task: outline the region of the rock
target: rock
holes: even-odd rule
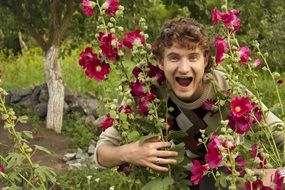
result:
[[[75,159],[76,153],[68,153],[64,155],[63,159],[65,162],[70,161],[74,159]],[[68,164],[68,163],[67,162],[67,164]]]
[[[94,154],[95,150],[95,146],[92,144],[90,144],[88,148],[88,154],[90,155]]]
[[[83,157],[83,153],[82,149],[78,148],[76,154],[75,158],[77,159],[81,159]]]
[[[94,116],[92,115],[87,115],[84,120],[85,125],[88,126],[94,126],[98,125]]]
[[[48,102],[49,97],[47,85],[45,85],[47,84],[43,85],[39,96],[39,101],[42,102]]]
[[[31,108],[31,109],[35,107],[39,102],[39,101],[35,99],[31,96],[27,96],[23,98],[22,97],[21,101],[18,102],[18,106],[19,105],[24,108]]]
[[[83,166],[82,165],[81,163],[70,163],[72,164],[68,164],[70,169],[79,169]]]
[[[37,104],[34,108],[34,112],[41,118],[45,118],[47,114],[47,103],[45,102],[44,102]]]

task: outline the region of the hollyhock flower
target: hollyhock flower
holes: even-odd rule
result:
[[[244,176],[246,173],[245,169],[248,165],[248,164],[244,158],[242,156],[238,155],[235,159],[236,167],[236,169],[239,173],[239,177],[244,177]],[[230,176],[231,172],[231,169],[230,171],[229,169],[230,173],[228,173]]]
[[[83,10],[86,15],[87,16],[91,16],[95,11],[93,7],[94,2],[89,0],[82,0],[81,7],[82,5]]]
[[[133,48],[133,44],[135,40],[139,41],[142,45],[143,44],[145,43],[145,39],[143,35],[140,34],[140,30],[138,28],[137,30],[130,32],[126,33],[126,34],[123,40],[123,45],[127,47],[128,48],[132,49]]]
[[[142,69],[138,67],[134,67],[134,70],[133,68],[132,73],[135,77],[136,78],[138,78],[139,75],[142,71]]]
[[[261,60],[259,59],[255,59],[254,58],[253,63],[254,68],[260,67],[261,65]]]
[[[259,179],[256,180],[252,182],[248,181],[245,182],[245,189],[248,190],[261,190],[259,189],[265,190],[263,189],[264,185],[263,187],[263,182]]]
[[[250,49],[246,46],[242,46],[244,47],[239,47],[237,50],[238,54],[239,52],[240,58],[240,62],[245,63],[247,63],[248,60],[251,54],[251,53]]]
[[[225,54],[228,50],[228,44],[223,38],[218,36],[218,38],[217,36],[215,40],[216,54],[216,62],[217,64],[221,63],[224,58],[224,52]]]
[[[199,184],[200,181],[205,174],[209,170],[209,166],[207,164],[203,165],[202,166],[198,160],[193,160],[193,165],[191,169],[191,174],[192,172],[191,178],[190,178],[192,183],[195,185]]]
[[[132,113],[133,112],[130,105],[124,105],[120,106],[118,110],[119,112],[128,113]]]
[[[95,59],[95,61],[99,61],[99,60],[96,53],[93,53],[93,49],[91,47],[87,47],[84,51],[80,53],[80,57],[79,64],[84,68],[88,67],[86,66]]]
[[[128,175],[133,171],[131,166],[128,164],[123,164],[119,166],[117,170],[118,172],[122,172],[126,174],[127,175]]]
[[[212,25],[216,25],[219,20],[220,20],[220,16],[218,11],[217,10],[215,6],[212,10],[211,17],[211,21]]]
[[[139,111],[140,109],[140,114],[143,115],[147,115],[149,110],[149,106],[151,102],[155,99],[155,95],[152,93],[147,93],[145,96],[141,97],[140,96],[138,107]]]
[[[169,127],[168,130],[172,129],[174,124],[173,120],[171,118],[167,118],[167,120],[166,121]]]
[[[229,122],[228,125],[231,129],[233,129],[236,133],[243,134],[249,131],[252,125],[253,125],[254,119],[252,116],[248,115],[240,117],[238,117],[234,115],[231,113],[228,117]]]
[[[254,122],[255,124],[258,120],[258,122],[261,121],[262,117],[262,113],[260,109],[257,107],[256,108],[255,107],[253,111],[254,115]]]
[[[236,98],[235,96],[231,102],[231,112],[234,116],[239,117],[240,117],[247,113],[251,111],[253,107],[251,103],[248,98],[244,97],[242,97],[236,96]]]
[[[136,82],[131,82],[130,84],[131,92],[132,96],[137,97],[141,97],[145,95],[146,93],[144,92],[144,88],[145,84],[137,80]]]
[[[205,156],[205,160],[208,164],[211,169],[216,168],[220,166],[222,161],[222,155],[220,151],[219,152],[219,147],[222,146],[222,142],[219,140],[218,136],[214,135],[210,137],[210,142],[207,147],[209,147],[208,148],[207,152]]]
[[[220,18],[220,19],[226,27],[232,26],[233,27],[232,32],[233,32],[237,31],[240,27],[240,21],[238,17],[240,13],[240,11],[238,10],[232,10],[229,12],[219,12],[218,14]]]
[[[157,66],[153,65],[149,63],[147,67],[148,67],[149,70],[148,71],[147,75],[150,77],[154,77],[156,78],[159,85],[163,84],[162,83],[165,79],[164,72]]]
[[[207,111],[213,111],[215,103],[215,101],[211,99],[208,99],[203,103],[202,108]]]
[[[108,74],[109,74],[110,70],[110,65],[108,63],[96,61],[97,62],[93,61],[87,67],[85,71],[86,75],[91,78],[94,78],[96,80],[101,80],[105,79]]]
[[[112,16],[114,16],[116,12],[119,8],[119,0],[106,0],[107,4],[108,4],[108,8],[106,9],[106,13]]]
[[[0,164],[0,173],[4,173],[5,171],[4,166]]]
[[[119,49],[121,48],[121,42],[119,42],[117,38],[114,34],[110,33],[109,34],[105,34],[101,32],[100,33],[98,38],[100,42],[100,48],[102,52],[102,53],[108,60],[115,61],[119,59],[118,50]],[[113,43],[117,43],[117,47],[115,47],[114,48]]]
[[[283,184],[284,176],[280,176],[282,175],[280,173],[277,169],[274,175],[273,183],[275,184],[275,188],[273,189],[278,190],[283,190]]]
[[[114,119],[112,118],[111,117],[108,113],[105,117],[105,120],[100,123],[100,129],[101,127],[102,131],[106,131],[105,130],[113,125]]]

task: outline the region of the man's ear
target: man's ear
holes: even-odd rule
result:
[[[207,56],[208,57],[204,56],[205,62],[204,63],[205,69],[209,63],[209,57]]]
[[[162,59],[161,61],[157,61],[157,63],[158,67],[162,70],[164,70],[164,67]]]

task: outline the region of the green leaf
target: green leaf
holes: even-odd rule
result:
[[[152,180],[145,185],[143,186],[141,190],[167,190],[169,186],[173,184],[174,182],[173,178],[172,178],[168,176],[167,177],[161,178],[157,178],[153,180]]]
[[[142,136],[139,141],[140,145],[144,143],[144,142],[160,135],[158,134],[151,133],[145,136]]]
[[[22,163],[25,158],[25,156],[19,153],[13,152],[11,152],[11,154],[10,152],[6,158],[6,160],[8,163],[6,167],[9,168],[11,168],[22,165]]]
[[[112,118],[116,118],[117,113],[116,112],[115,110],[111,110],[109,113]]]
[[[41,178],[41,180],[46,182],[47,181],[52,181],[50,182],[55,183],[56,181],[55,175],[56,177],[56,175],[54,171],[50,168],[45,166],[40,166],[42,167],[37,168],[34,170],[35,174],[35,176],[39,176],[37,177]]]
[[[124,122],[125,121],[127,121],[127,114],[122,112],[118,115],[120,116],[120,120]]]
[[[128,142],[132,142],[139,139],[140,135],[138,131],[133,131],[127,134],[127,136]]]
[[[169,150],[178,152],[178,156],[175,157],[176,161],[176,165],[177,164],[181,163],[184,159],[185,148],[185,144],[184,143],[180,143],[177,145],[172,146]]]
[[[19,122],[22,123],[27,123],[28,119],[28,116],[24,115],[25,116],[20,116],[18,119]]]
[[[188,136],[189,135],[185,132],[181,130],[175,131],[171,130],[173,131],[170,131],[168,135],[165,137],[169,140],[174,139],[182,139]]]
[[[51,152],[49,150],[44,147],[38,145],[34,145],[37,150],[40,150],[47,153],[47,154],[51,154]]]
[[[33,137],[32,132],[30,131],[22,131],[23,134],[30,139],[34,138]]]

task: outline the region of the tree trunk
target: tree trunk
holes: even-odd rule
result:
[[[62,79],[60,65],[58,60],[59,50],[59,46],[55,45],[52,45],[47,51],[45,55],[45,68],[46,80],[48,88],[49,93],[49,97],[46,122],[47,128],[52,129],[57,133],[61,133],[62,123],[63,114],[64,96],[64,87]]]

